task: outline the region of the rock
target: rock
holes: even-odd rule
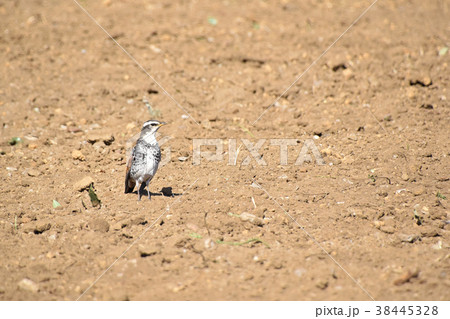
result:
[[[211,249],[215,247],[216,245],[213,239],[209,238],[206,238],[204,241],[204,245],[205,249]]]
[[[127,224],[130,225],[143,225],[147,224],[147,222],[143,216],[138,216],[136,217],[131,219],[129,223]]]
[[[51,227],[51,226],[50,222],[46,221],[38,221],[36,224],[36,226],[34,232],[36,234],[40,234],[50,229]]]
[[[353,77],[353,73],[350,69],[346,68],[348,69],[344,69],[342,72],[343,75],[346,80],[348,80]]]
[[[74,160],[85,161],[85,157],[83,153],[79,150],[73,150],[72,153],[72,157]]]
[[[114,136],[111,134],[97,134],[93,133],[93,134],[88,135],[87,140],[90,144],[94,144],[97,142],[101,141],[106,145],[108,146],[112,144],[115,140]]]
[[[138,247],[138,249],[140,257],[144,257],[143,258],[155,255],[159,253],[160,253],[160,249],[153,247],[149,246],[145,246],[141,244]]]
[[[439,236],[439,234],[438,230],[430,226],[431,227],[425,227],[421,228],[421,236],[424,237],[435,237]]]
[[[23,290],[26,291],[34,293],[36,293],[39,291],[39,287],[38,284],[31,280],[27,278],[24,278],[18,283],[18,287]]]
[[[89,186],[94,183],[94,182],[93,178],[89,176],[85,176],[85,177],[77,182],[73,185],[74,190],[77,191],[81,192],[87,189],[89,189]]]
[[[430,77],[429,76],[425,76],[422,80],[423,85],[426,86],[430,86],[432,83],[432,81]]]
[[[179,159],[178,160],[182,162],[184,162],[188,160],[188,157],[182,156],[177,158]]]
[[[327,288],[329,283],[327,283],[329,282],[325,280],[321,280],[316,283],[316,287],[323,290]]]
[[[434,109],[434,106],[431,104],[425,103],[427,104],[423,104],[419,107],[425,109],[430,110]]]
[[[412,272],[409,270],[403,274],[397,279],[393,282],[395,284],[393,285],[399,286],[404,284],[408,282],[413,278],[417,278],[419,275],[419,271],[417,270],[413,272]]]
[[[420,237],[419,235],[398,234],[398,239],[399,237],[400,241],[409,243],[413,243],[421,238]]]
[[[299,269],[295,269],[294,274],[296,276],[300,278],[306,273],[306,269],[302,268],[297,268]]]
[[[124,226],[125,225],[121,222],[116,222],[118,223],[113,224],[112,229],[115,230],[121,230]]]
[[[138,90],[132,85],[128,84],[123,87],[122,93],[121,95],[128,99],[135,98],[138,96]]]
[[[43,221],[32,222],[28,223],[23,226],[23,232],[28,233],[40,234],[50,229],[51,227],[51,225],[49,221],[41,220]]]
[[[428,76],[426,76],[421,79],[412,80],[411,79],[409,84],[412,86],[415,85],[424,86],[422,87],[427,87],[431,85],[432,85],[432,79]]]
[[[299,173],[304,173],[308,172],[308,169],[305,167],[300,167],[298,170]]]
[[[40,175],[40,171],[36,169],[32,168],[28,170],[27,173],[29,176],[34,177],[38,176]]]
[[[413,191],[413,195],[415,196],[419,196],[425,193],[425,188],[422,186],[419,187],[414,190]]]
[[[401,175],[401,179],[404,181],[408,181],[409,179],[409,178],[408,174],[404,173]]]
[[[108,232],[110,227],[109,223],[105,220],[100,218],[97,218],[88,223],[89,228],[95,231],[104,232]]]
[[[440,240],[435,244],[430,247],[435,250],[439,250],[442,249],[442,241]]]
[[[393,234],[395,232],[395,228],[393,226],[389,226],[386,225],[382,226],[381,225],[380,230],[383,232],[389,234]]]
[[[32,150],[36,149],[38,146],[37,144],[31,143],[32,144],[28,144],[28,148]]]
[[[239,215],[239,216],[242,221],[247,221],[257,226],[262,227],[264,224],[263,220],[260,218],[252,214],[245,212]]]

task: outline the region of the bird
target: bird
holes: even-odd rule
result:
[[[140,201],[143,191],[147,185],[148,198],[151,199],[151,194],[149,190],[148,185],[155,175],[157,171],[161,158],[161,154],[159,145],[156,139],[156,133],[160,127],[166,124],[165,122],[160,122],[156,120],[149,120],[144,123],[141,130],[140,136],[132,150],[131,154],[127,161],[126,175],[125,180],[125,193],[132,193],[134,188],[138,183],[138,201]]]

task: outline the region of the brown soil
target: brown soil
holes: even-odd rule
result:
[[[185,113],[72,1],[0,1],[0,110],[1,118],[0,289],[1,300],[75,300],[108,268],[107,272],[82,296],[82,300],[366,300],[370,298],[330,257],[334,259],[377,300],[450,300],[450,228],[449,77],[449,3],[445,1],[380,1],[253,126],[259,115],[369,6],[371,1],[246,1],[154,1],[79,1],[109,33],[201,124],[181,116]],[[137,194],[123,194],[127,140],[138,133],[143,122],[153,117],[171,123],[159,131],[172,139],[163,146],[163,157],[171,153],[171,160],[159,170],[151,185],[152,199],[137,200]],[[228,165],[227,153],[221,163],[203,160],[201,165],[192,165],[192,145],[195,138],[222,138],[227,152],[229,138],[247,138],[254,144],[261,138],[268,139],[260,150],[267,165],[259,167],[253,157],[248,166],[241,163],[250,153],[242,146],[236,165]],[[326,166],[315,162],[293,165],[304,141],[311,138],[324,157]],[[297,138],[300,144],[289,147],[288,165],[279,165],[279,147],[268,143],[273,138]],[[80,192],[75,186],[86,176],[91,177],[102,208],[92,206],[87,190]],[[171,187],[175,196],[162,196],[161,189]],[[154,108],[152,116],[142,100],[145,96]],[[243,212],[256,216],[254,221],[242,219]],[[20,137],[23,141],[9,146],[12,137]],[[52,208],[55,199],[62,207]]]

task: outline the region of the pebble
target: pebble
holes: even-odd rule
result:
[[[408,181],[409,179],[409,178],[408,174],[404,173],[401,175],[401,179],[404,181]]]
[[[389,234],[393,234],[395,232],[395,228],[392,226],[381,226],[380,229],[383,232]]]
[[[36,169],[32,168],[28,170],[27,173],[29,176],[34,177],[38,176],[40,175],[40,171]]]
[[[421,238],[420,237],[419,235],[402,234],[398,234],[398,239],[399,237],[400,241],[409,243],[413,243]]]
[[[328,281],[324,280],[321,280],[316,283],[316,287],[323,290],[327,288],[329,284]]]
[[[138,249],[140,257],[147,257],[155,255],[159,253],[160,251],[160,249],[153,247],[145,246],[141,244],[138,247]]]
[[[50,222],[44,220],[44,221],[31,222],[26,224],[23,226],[23,230],[25,233],[29,233],[40,234],[50,229],[52,227],[51,226]]]
[[[104,232],[108,232],[110,228],[110,227],[109,223],[105,220],[100,218],[97,218],[88,223],[89,228],[95,231]]]
[[[85,161],[85,157],[83,153],[79,150],[73,150],[72,153],[72,157],[74,160]]]
[[[399,286],[404,284],[408,282],[413,278],[417,278],[419,275],[419,271],[417,270],[413,272],[412,272],[409,270],[403,274],[397,279],[393,282],[395,284],[393,285]]]
[[[439,236],[439,234],[438,230],[430,226],[431,227],[425,227],[421,228],[421,233],[422,237],[435,237]]]
[[[178,160],[182,162],[184,162],[188,160],[188,157],[182,156],[177,158],[179,159]]]
[[[296,276],[300,278],[301,277],[306,273],[306,269],[302,268],[299,268],[295,270],[294,273]]]
[[[421,187],[417,188],[414,190],[413,191],[413,195],[415,196],[419,196],[423,194],[424,192],[425,194],[425,189],[422,185]]]
[[[87,136],[87,140],[90,144],[94,144],[97,142],[101,141],[106,145],[108,146],[112,144],[115,140],[114,136],[111,134],[91,134]]]
[[[422,80],[422,82],[424,86],[428,86],[432,84],[432,81],[430,77],[429,76],[425,76]]]
[[[38,146],[37,144],[31,143],[33,144],[28,144],[28,148],[32,150],[36,149]]]
[[[18,287],[23,290],[31,292],[36,293],[39,291],[39,287],[38,284],[31,280],[27,278],[23,278],[18,284]]]
[[[245,212],[239,215],[239,216],[242,221],[248,221],[254,225],[262,227],[264,224],[263,220],[260,218],[252,214]]]
[[[352,78],[353,74],[353,72],[348,68],[344,70],[343,69],[342,73],[345,79],[348,80],[351,78]]]
[[[89,176],[85,176],[85,177],[77,182],[73,185],[74,190],[77,191],[81,192],[86,189],[88,189],[90,185],[94,183],[94,182],[93,178]]]

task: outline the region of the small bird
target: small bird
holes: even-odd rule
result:
[[[156,139],[156,133],[160,127],[166,124],[166,123],[155,120],[149,120],[144,123],[141,132],[140,136],[132,150],[131,156],[128,158],[127,165],[125,183],[125,193],[131,193],[136,185],[136,182],[139,186],[138,191],[138,200],[140,201],[144,189],[147,185],[148,198],[151,199],[151,194],[148,188],[150,182],[156,173],[161,157],[160,147]]]

